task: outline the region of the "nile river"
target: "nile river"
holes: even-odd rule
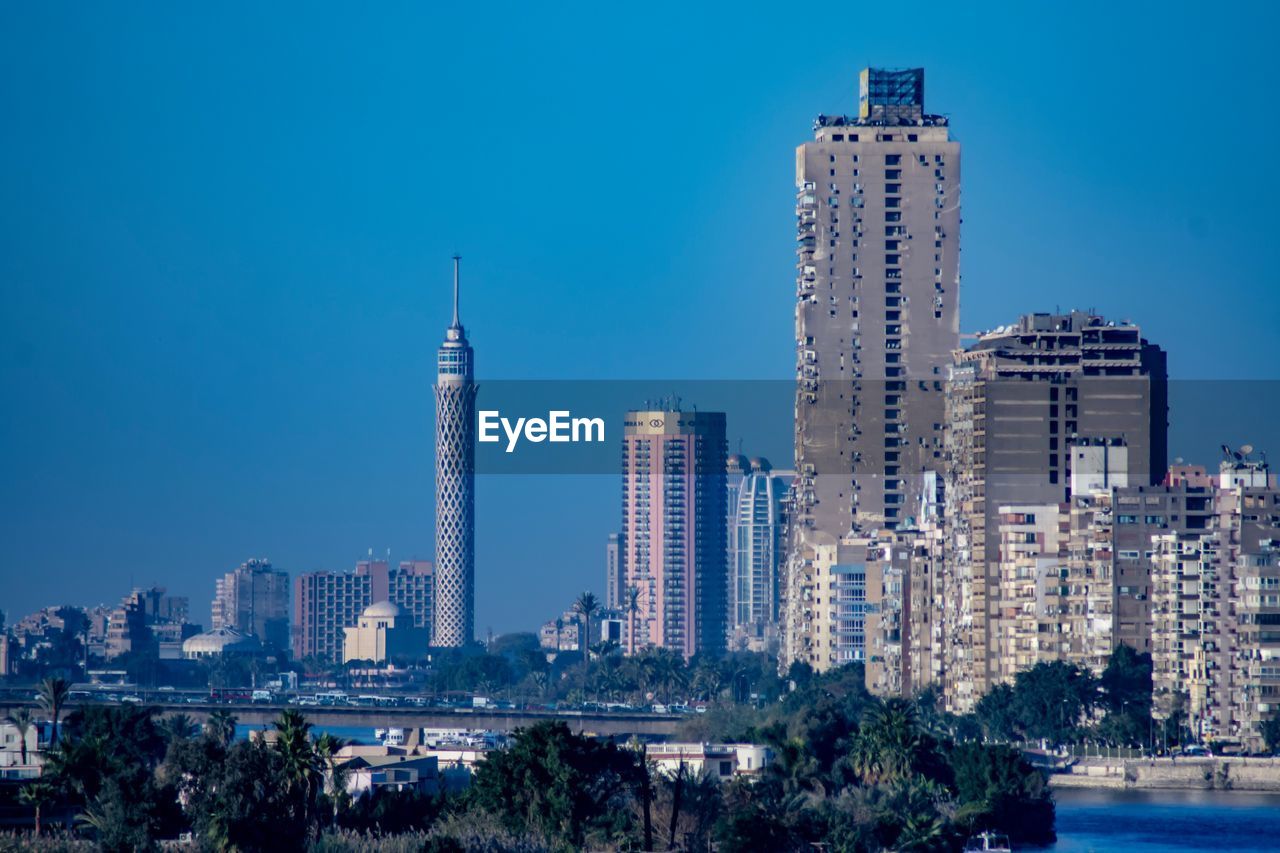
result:
[[[1088,853],[1092,851],[1134,851],[1138,853],[1171,853],[1175,851],[1280,851],[1280,795],[1227,792],[1141,791],[1056,789],[1058,842],[1048,849],[1058,853]]]

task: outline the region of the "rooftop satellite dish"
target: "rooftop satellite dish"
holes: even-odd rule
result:
[[[1246,457],[1253,452],[1254,448],[1251,444],[1245,444],[1240,447],[1240,452]]]

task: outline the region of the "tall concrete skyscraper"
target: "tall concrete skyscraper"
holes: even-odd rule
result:
[[[796,151],[797,287],[796,525],[839,538],[854,530],[896,526],[919,500],[922,470],[940,470],[943,373],[959,340],[960,144],[949,137],[948,118],[924,112],[924,69],[893,71],[866,69],[861,74],[858,116],[817,116],[813,139]]]
[[[813,139],[796,150],[797,255],[795,480],[792,485],[783,604],[782,666],[800,660],[821,669],[844,662],[836,628],[856,622],[844,610],[838,587],[848,584],[850,597],[857,594],[865,544],[845,554],[845,541],[904,524],[920,501],[926,471],[941,471],[944,372],[959,341],[960,144],[950,137],[947,117],[925,113],[923,68],[894,71],[868,68],[861,75],[857,116],[817,116]]]
[[[432,644],[436,646],[455,647],[470,644],[474,637],[474,514],[475,414],[474,354],[459,318],[459,256],[454,256],[453,318],[438,352],[438,377],[435,385],[436,537],[435,604],[433,618]]]
[[[647,647],[663,647],[685,655],[723,652],[726,641],[726,446],[724,412],[684,412],[675,404],[660,409],[628,412],[624,420],[622,517],[623,589],[638,589],[637,612],[625,611],[624,647],[630,655]]]

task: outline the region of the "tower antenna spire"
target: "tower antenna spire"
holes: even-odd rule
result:
[[[454,269],[453,280],[453,312],[452,327],[460,327],[459,316],[459,269],[461,256],[456,253],[452,256]]]

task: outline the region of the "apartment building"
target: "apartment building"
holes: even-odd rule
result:
[[[1000,508],[1004,506],[1049,506],[1070,502],[1073,466],[1101,458],[1096,448],[1124,446],[1126,485],[1159,484],[1165,471],[1167,420],[1167,381],[1164,351],[1143,339],[1137,325],[1117,323],[1088,312],[1025,315],[1015,323],[978,335],[975,345],[956,353],[945,384],[946,428],[943,444],[947,502],[945,517],[948,556],[944,584],[953,592],[946,636],[944,691],[950,710],[967,712],[997,679],[999,667],[996,640],[1002,614],[1000,564]]]
[[[699,652],[715,654],[725,650],[727,630],[726,456],[725,413],[682,410],[677,400],[669,400],[660,408],[631,411],[625,415],[622,454],[622,497],[623,587],[637,589],[637,612],[628,618],[627,654],[649,647],[665,647],[688,657]]]
[[[1152,647],[1155,709],[1164,718],[1182,718],[1198,737],[1209,742],[1226,742],[1254,752],[1264,748],[1259,726],[1280,711],[1280,610],[1280,490],[1265,461],[1249,460],[1246,453],[1232,453],[1222,464],[1212,491],[1213,518],[1208,530],[1171,532],[1154,536]]]
[[[935,657],[934,625],[937,609],[937,569],[941,563],[941,528],[932,524],[910,525],[905,522],[896,529],[879,531],[869,550],[866,571],[867,600],[865,610],[866,685],[871,692],[884,696],[910,696],[936,682],[940,666]]]
[[[289,650],[289,578],[286,572],[275,570],[268,560],[251,559],[216,581],[214,598],[212,604],[212,629],[231,628],[245,634],[254,635],[268,650],[285,651]]]
[[[923,68],[897,71],[869,68],[860,73],[858,114],[816,117],[813,140],[796,151],[797,230],[795,479],[784,589],[787,615],[803,612],[820,594],[806,585],[813,554],[848,537],[899,526],[919,499],[920,471],[941,469],[943,374],[959,341],[960,144],[951,138],[948,118],[925,111]],[[803,649],[813,637],[783,638],[782,664],[811,655]]]
[[[915,477],[923,467],[937,468],[941,441],[941,382],[952,351],[958,346],[960,144],[951,138],[947,118],[924,111],[924,69],[900,71],[867,68],[861,73],[858,116],[818,116],[813,139],[797,148],[797,382],[796,464],[802,487],[797,504],[797,523],[839,538],[857,527],[894,527],[917,500]]]

